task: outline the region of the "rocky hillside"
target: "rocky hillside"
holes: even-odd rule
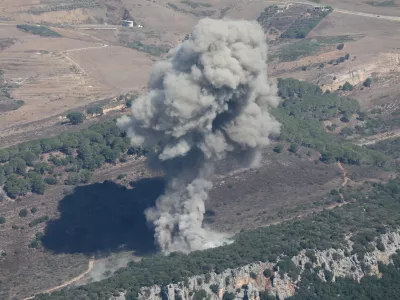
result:
[[[277,264],[257,262],[235,269],[228,269],[220,274],[212,273],[205,275],[191,277],[187,281],[174,284],[169,284],[163,287],[158,285],[142,288],[139,299],[146,300],[156,300],[167,299],[171,300],[214,299],[265,299],[267,294],[283,299],[294,295],[298,284],[301,280],[301,273],[306,269],[313,269],[323,281],[330,281],[334,282],[337,277],[349,277],[359,282],[366,275],[379,275],[378,262],[388,264],[392,255],[400,248],[400,232],[392,232],[380,236],[374,243],[376,247],[361,258],[356,254],[351,255],[353,244],[349,239],[349,247],[345,249],[330,249],[322,251],[304,250],[296,256],[292,257],[289,261],[283,257],[279,259]],[[126,299],[123,295],[115,299]]]

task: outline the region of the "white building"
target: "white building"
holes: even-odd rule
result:
[[[133,21],[127,20],[122,20],[121,22],[121,26],[128,27],[134,27],[134,25]]]

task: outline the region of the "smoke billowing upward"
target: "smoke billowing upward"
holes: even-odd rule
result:
[[[186,252],[217,246],[223,242],[222,235],[203,228],[204,203],[212,186],[211,179],[215,162],[222,159],[229,153],[246,160],[248,165],[255,164],[260,157],[260,150],[269,143],[268,134],[279,132],[279,123],[269,114],[269,108],[277,106],[279,99],[276,95],[276,88],[268,83],[267,72],[267,46],[262,28],[255,22],[203,19],[195,27],[190,38],[168,54],[168,58],[155,64],[150,77],[148,87],[148,94],[139,98],[132,103],[132,117],[123,117],[118,120],[119,125],[131,139],[132,145],[152,149],[148,161],[151,167],[163,170],[168,181],[166,192],[157,201],[156,207],[146,210],[146,219],[155,226],[155,237],[159,246],[163,252],[181,251]]]

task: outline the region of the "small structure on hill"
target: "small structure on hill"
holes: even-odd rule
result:
[[[134,26],[134,22],[130,20],[122,20],[121,22],[121,26],[128,27],[129,27],[133,28]]]

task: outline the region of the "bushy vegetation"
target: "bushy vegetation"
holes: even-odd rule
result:
[[[368,78],[363,82],[363,86],[366,87],[370,87],[372,83],[372,79],[370,78]]]
[[[288,29],[285,32],[281,34],[281,38],[305,38],[311,30],[315,28],[327,15],[334,10],[330,7],[327,11],[322,11],[310,10],[308,16],[303,16],[299,17],[296,21],[292,23]]]
[[[10,198],[14,198],[24,195],[30,191],[43,195],[47,184],[56,184],[59,177],[61,178],[67,173],[66,183],[71,185],[89,182],[92,172],[106,163],[114,163],[125,155],[145,155],[145,150],[130,147],[129,138],[125,137],[117,127],[114,121],[89,126],[89,129],[78,132],[64,133],[56,137],[28,142],[4,149],[0,149],[0,185],[4,183],[4,189]]]
[[[365,3],[372,6],[381,7],[393,7],[397,6],[394,0],[388,0],[386,1],[380,1],[382,2],[376,1],[366,1]]]
[[[141,287],[156,284],[176,283],[194,275],[203,274],[213,271],[219,273],[228,268],[234,268],[258,261],[269,261],[275,263],[278,256],[282,258],[277,267],[293,272],[292,276],[296,276],[297,271],[282,255],[290,257],[296,255],[303,249],[312,249],[323,250],[329,248],[339,249],[348,246],[347,236],[351,233],[354,244],[353,253],[362,258],[370,248],[371,242],[381,234],[398,227],[400,223],[398,216],[400,212],[400,180],[393,180],[384,185],[380,184],[367,185],[356,190],[347,189],[342,192],[350,204],[332,210],[314,214],[308,218],[290,221],[286,223],[239,233],[235,238],[235,242],[231,244],[217,248],[193,252],[187,255],[179,253],[174,253],[169,256],[159,255],[144,257],[139,263],[131,262],[127,268],[120,269],[114,276],[108,279],[76,288],[59,291],[49,295],[40,295],[35,299],[101,299],[109,297],[115,291],[127,290],[130,299],[135,299]]]
[[[129,47],[139,51],[144,52],[157,57],[168,52],[169,50],[169,48],[160,46],[152,45],[145,44],[139,41],[135,41],[125,44]]]
[[[213,5],[209,3],[196,2],[194,1],[183,0],[181,1],[180,2],[180,3],[185,4],[189,6],[194,9],[201,7],[210,7]]]
[[[52,30],[47,27],[39,25],[34,25],[20,24],[16,26],[19,29],[23,31],[28,32],[35,35],[39,35],[43,37],[60,37],[62,36],[58,33]]]
[[[294,42],[287,45],[282,46],[277,53],[269,58],[272,60],[276,58],[282,62],[294,61],[302,57],[315,55],[325,47],[332,47],[339,42],[351,41],[354,40],[351,36],[343,35],[344,36],[323,37],[319,37],[309,38]]]
[[[321,160],[325,162],[332,162],[339,161],[349,164],[371,164],[381,166],[385,164],[387,160],[385,155],[369,149],[351,144],[332,134],[326,133],[322,127],[321,121],[337,117],[344,117],[359,112],[360,108],[356,100],[343,97],[335,93],[326,94],[322,92],[319,86],[310,83],[299,81],[295,79],[279,79],[278,84],[279,94],[284,100],[278,108],[272,112],[282,125],[281,134],[276,139],[293,143],[318,150],[322,155]]]
[[[49,221],[49,217],[47,216],[44,216],[37,218],[33,220],[29,223],[29,227],[33,227],[39,224],[47,221],[48,219]]]
[[[86,110],[87,114],[94,115],[99,115],[103,114],[103,108],[99,105],[94,106],[90,107]]]
[[[83,123],[84,119],[85,121],[85,116],[84,114],[80,112],[74,112],[76,111],[72,112],[71,112],[66,115],[67,118],[71,124],[75,125]]]
[[[11,93],[11,90],[19,86],[17,84],[13,84],[6,80],[3,76],[3,72],[4,71],[0,70],[0,112],[10,111],[12,110],[16,110],[26,103],[22,100],[15,100]],[[1,49],[1,44],[0,46],[0,51]]]

